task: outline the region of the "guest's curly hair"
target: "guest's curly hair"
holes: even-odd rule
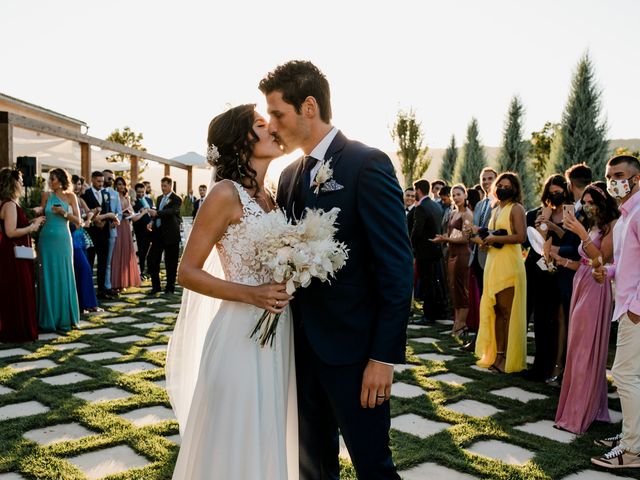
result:
[[[609,227],[612,221],[620,217],[617,201],[608,193],[605,182],[600,181],[589,184],[583,193],[581,201],[584,205],[584,197],[587,193],[590,195],[597,210],[594,216],[590,219],[583,215],[583,223],[587,229],[595,224],[600,230],[605,237],[609,232]]]
[[[216,169],[216,181],[227,179],[232,180],[248,188],[260,188],[256,179],[256,172],[249,163],[253,152],[253,146],[260,140],[253,128],[255,117],[255,104],[245,104],[230,109],[214,118],[209,124],[207,142],[209,147],[215,146],[219,154],[218,158],[210,162]]]
[[[15,201],[20,197],[21,193],[20,180],[22,175],[21,172],[12,168],[2,168],[0,171],[0,202]]]
[[[514,194],[511,200],[514,203],[518,203],[522,204],[523,198],[522,188],[520,180],[518,174],[515,172],[502,172],[496,179],[493,184],[493,194],[496,195],[497,186],[500,181],[504,179],[510,182],[514,192]]]
[[[71,177],[69,173],[65,170],[61,168],[55,168],[49,171],[49,176],[53,176],[60,182],[61,186],[63,192],[67,193],[70,191],[71,181]]]

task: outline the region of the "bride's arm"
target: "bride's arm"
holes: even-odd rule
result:
[[[201,206],[197,215],[178,270],[178,281],[183,287],[201,294],[220,299],[251,304],[275,313],[281,313],[288,304],[290,297],[286,292],[284,284],[266,284],[258,286],[250,286],[227,281],[213,276],[203,270],[203,265],[212,250],[231,224],[239,222],[243,215],[243,211],[236,188],[229,182],[224,181],[216,184]],[[277,300],[279,308],[274,308]]]

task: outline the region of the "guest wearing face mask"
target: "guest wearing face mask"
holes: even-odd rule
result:
[[[526,365],[526,279],[521,246],[526,237],[525,211],[521,204],[522,196],[521,183],[516,173],[506,172],[498,176],[494,185],[494,195],[497,201],[492,213],[487,234],[483,240],[484,246],[489,247],[484,273],[484,288],[480,308],[480,325],[476,343],[476,354],[479,358],[477,365],[499,373],[508,373],[522,371]]]
[[[568,343],[564,377],[555,420],[557,427],[578,434],[584,433],[595,420],[609,422],[606,370],[612,302],[611,284],[601,285],[591,276],[592,269],[611,262],[613,255],[613,228],[619,214],[616,202],[606,191],[606,185],[603,181],[586,186],[581,201],[582,221],[569,214],[563,225],[581,238],[579,252],[582,259],[578,262],[568,260],[569,265],[577,271],[574,280],[569,322]],[[565,263],[565,259],[556,255],[556,263]]]

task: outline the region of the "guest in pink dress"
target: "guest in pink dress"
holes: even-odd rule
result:
[[[129,200],[126,181],[121,176],[115,179],[115,187],[119,194],[123,213],[123,219],[117,227],[117,235],[112,257],[111,268],[111,284],[113,289],[122,289],[141,286],[141,279],[133,242],[131,222],[141,214],[134,214],[132,206]]]
[[[586,188],[582,198],[582,211],[578,214],[579,220],[572,216],[564,220],[564,226],[579,236],[582,242],[579,248],[581,258],[578,263],[552,254],[557,264],[577,269],[573,282],[573,290],[570,313],[567,354],[564,376],[555,422],[557,427],[580,435],[588,430],[593,421],[610,421],[607,393],[606,366],[612,309],[612,292],[610,283],[600,284],[592,277],[592,269],[613,260],[613,226],[619,214],[616,202],[608,193],[604,182],[595,182]]]

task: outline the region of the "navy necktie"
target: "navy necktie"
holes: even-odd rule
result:
[[[310,175],[311,171],[318,161],[316,158],[309,156],[305,156],[303,160],[303,166],[301,174],[298,180],[296,194],[294,198],[294,203],[293,210],[295,218],[299,220],[304,210],[306,196],[309,189],[311,180]]]

